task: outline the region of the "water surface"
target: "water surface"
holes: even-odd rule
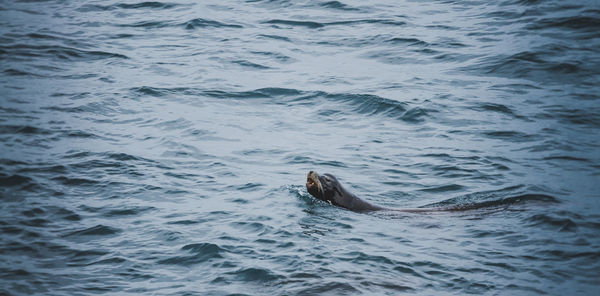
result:
[[[56,1],[0,1],[0,293],[14,295],[142,294],[171,295],[396,295],[400,294],[591,295],[600,287],[600,133],[600,6],[597,1],[204,1],[141,2],[137,1]],[[355,213],[313,199],[303,186],[308,170],[333,173],[355,194],[378,205],[399,208],[482,205],[477,210],[423,214]]]

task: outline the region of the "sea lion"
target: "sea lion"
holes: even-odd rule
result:
[[[394,210],[375,205],[372,204],[359,198],[355,195],[346,190],[334,176],[330,174],[325,174],[320,177],[316,171],[310,171],[307,176],[306,186],[309,193],[316,198],[328,202],[333,205],[341,207],[358,212],[363,212],[385,210]]]
[[[539,201],[558,202],[554,197],[542,194],[523,194],[498,200],[486,201],[446,206],[428,206],[416,208],[387,208],[372,204],[359,198],[355,195],[346,190],[334,176],[330,174],[325,174],[321,176],[316,171],[310,171],[307,175],[306,187],[308,192],[316,198],[337,206],[357,212],[390,211],[409,213],[453,212],[458,211],[476,210],[486,208],[503,207],[523,201]]]
[[[388,208],[372,204],[359,198],[355,195],[344,188],[340,183],[335,176],[326,173],[321,176],[320,177],[316,171],[310,171],[307,175],[306,187],[309,193],[316,198],[337,206],[357,212],[388,211],[393,211],[409,213],[421,213],[443,211],[450,211],[459,210],[459,208],[404,208],[400,209],[394,208]]]

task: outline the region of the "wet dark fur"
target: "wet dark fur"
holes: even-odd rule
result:
[[[532,200],[552,202],[557,202],[554,198],[550,196],[539,194],[526,194],[498,201],[491,201],[475,203],[438,207],[404,208],[400,209],[394,208],[387,208],[372,204],[359,198],[345,189],[333,175],[327,174],[320,176],[315,171],[310,171],[307,176],[306,186],[309,193],[316,198],[330,203],[337,206],[358,212],[383,211],[392,211],[410,213],[423,213],[463,211],[499,207],[505,208],[507,206],[506,202],[512,203],[510,200],[518,201],[527,197]]]
[[[319,175],[314,171],[310,171],[307,175],[306,187],[308,192],[316,198],[330,203],[330,204],[358,212],[383,211],[393,211],[409,213],[449,212],[454,211],[461,211],[481,208],[486,206],[484,203],[461,206],[434,208],[405,208],[401,209],[393,208],[388,208],[375,205],[361,199],[352,193],[346,190],[340,183],[335,176],[329,174]]]
[[[359,198],[345,189],[333,175],[327,174],[320,176],[315,171],[310,171],[307,176],[307,181],[306,185],[309,193],[316,198],[330,203],[333,205],[345,208],[354,211],[360,212],[384,210],[392,210],[372,204]]]

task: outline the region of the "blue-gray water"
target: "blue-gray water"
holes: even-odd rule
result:
[[[395,295],[400,294],[593,295],[600,286],[600,2],[595,1],[187,1],[0,1],[0,294],[25,295],[115,294],[120,295],[293,295],[336,294]],[[378,205],[399,208],[481,205],[477,210],[421,214],[355,213],[313,199],[303,187],[308,170],[333,173],[355,194]]]

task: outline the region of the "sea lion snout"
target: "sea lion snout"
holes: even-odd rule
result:
[[[320,182],[318,173],[314,171],[310,171],[307,175],[306,187],[308,192],[312,195],[318,198],[322,198],[323,192],[323,190],[321,182]]]
[[[318,181],[318,175],[317,173],[313,171],[309,171],[309,172],[307,175],[307,180],[306,182],[307,188],[315,186],[317,181]]]

